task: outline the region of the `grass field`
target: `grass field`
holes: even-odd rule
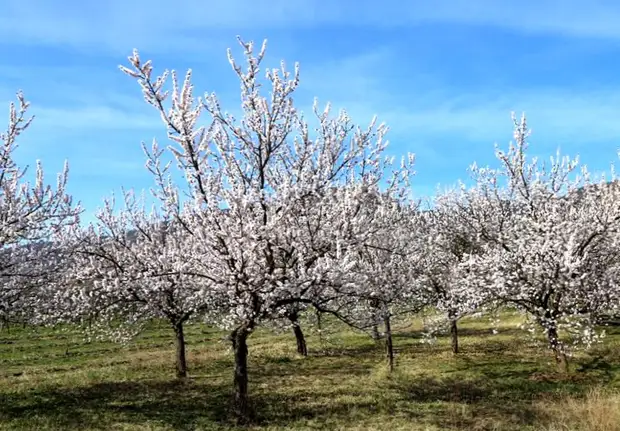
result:
[[[251,429],[270,430],[298,429],[463,430],[620,430],[620,331],[611,334],[603,345],[572,360],[573,371],[568,377],[556,373],[551,354],[529,342],[514,318],[505,320],[494,335],[486,321],[469,320],[462,322],[461,353],[455,358],[450,352],[447,338],[431,345],[420,342],[421,322],[395,330],[396,372],[387,376],[382,347],[366,336],[343,328],[326,340],[308,336],[309,358],[297,357],[293,334],[274,335],[261,329],[250,338],[250,392],[259,422]],[[103,343],[85,344],[72,332],[15,328],[0,333],[0,429],[55,430],[155,430],[234,429],[228,413],[232,379],[232,355],[222,333],[198,324],[187,327],[190,378],[183,382],[174,378],[172,333],[167,327],[155,325],[128,347]]]

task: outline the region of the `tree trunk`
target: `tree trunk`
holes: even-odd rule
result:
[[[316,309],[317,327],[317,328],[319,336],[319,342],[321,346],[322,349],[323,347],[323,342],[322,321],[322,315],[320,311]]]
[[[8,319],[2,319],[0,327],[0,330],[6,329],[7,334],[10,334],[9,322]]]
[[[302,330],[298,323],[293,326],[293,330],[296,338],[297,346],[297,353],[305,357],[309,354],[308,353],[305,338]]]
[[[386,312],[384,316],[385,334],[384,333],[385,338],[386,354],[388,363],[388,367],[390,374],[394,369],[394,358],[393,347],[391,326],[390,315]]]
[[[307,357],[308,354],[307,347],[304,335],[302,330],[298,323],[293,324],[293,330],[296,338],[297,346],[297,353],[305,357]]]
[[[288,315],[288,317],[291,322],[293,326],[293,331],[296,338],[297,348],[297,353],[305,357],[308,355],[307,348],[305,337],[303,332],[299,324],[298,317],[298,313],[294,312]]]
[[[549,344],[549,346],[552,350],[554,354],[557,366],[559,371],[563,373],[567,373],[569,365],[568,364],[568,358],[562,347],[563,347],[559,339],[556,325],[552,323],[552,325],[548,327],[547,335]]]
[[[450,321],[450,325],[451,345],[453,354],[458,354],[459,350],[458,328],[457,319],[453,318],[452,317]]]
[[[376,341],[380,340],[381,336],[379,332],[379,329],[377,324],[376,323],[372,325],[371,332],[372,330],[371,335],[372,339]]]
[[[248,377],[247,360],[248,354],[247,339],[250,332],[247,326],[243,325],[234,330],[231,337],[233,344],[235,365],[234,374],[234,397],[233,404],[234,413],[239,424],[246,424],[252,422],[252,412],[249,404],[248,391]]]
[[[174,327],[176,338],[176,370],[178,378],[187,378],[186,345],[184,337],[184,333],[183,322],[179,322]]]
[[[371,328],[371,335],[374,341],[378,341],[381,339],[381,335],[379,331],[379,324],[382,320],[381,305],[379,301],[375,298],[371,298],[369,302],[372,311],[373,317],[374,322]]]

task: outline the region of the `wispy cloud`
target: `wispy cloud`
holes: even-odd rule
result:
[[[51,3],[44,0],[3,0],[3,12],[0,16],[0,37],[18,43],[54,44],[124,50],[129,42],[145,48],[164,50],[207,49],[221,46],[221,30],[243,31],[266,29],[293,29],[332,26],[379,28],[409,27],[429,23],[438,23],[491,26],[529,33],[543,33],[619,40],[620,34],[620,3],[597,0],[525,0],[518,2],[502,2],[491,0],[430,0],[385,0],[378,3],[373,0],[351,0],[326,2],[318,0],[231,0],[205,3],[198,0],[178,0],[172,4],[161,0],[108,0],[104,2],[87,2],[72,0],[61,0]]]
[[[547,158],[559,148],[563,154],[582,156],[582,160],[598,169],[607,169],[608,163],[617,160],[616,154],[620,146],[620,89],[609,93],[596,92],[570,95],[559,94],[554,92],[506,95],[500,98],[485,98],[480,95],[464,95],[451,100],[439,99],[431,107],[408,106],[389,104],[378,107],[370,102],[366,104],[345,100],[335,105],[345,107],[356,122],[363,125],[375,114],[390,126],[389,138],[391,142],[390,152],[397,155],[406,152],[416,152],[418,163],[418,170],[424,179],[432,184],[439,182],[451,182],[466,175],[466,168],[474,161],[484,164],[493,163],[493,147],[496,143],[504,148],[512,138],[512,124],[510,115],[513,110],[519,116],[525,110],[532,131],[531,142],[531,153]]]
[[[396,51],[387,48],[369,53],[341,59],[314,67],[302,67],[303,94],[317,94],[323,102],[331,100],[337,108],[345,108],[358,122],[363,123],[375,115],[388,124],[392,132],[400,141],[408,137],[416,141],[448,140],[459,139],[463,141],[485,143],[502,142],[511,136],[512,125],[510,116],[513,111],[519,116],[525,111],[536,137],[546,149],[555,148],[565,142],[582,141],[588,145],[598,142],[620,142],[620,84],[608,83],[597,86],[528,86],[523,83],[516,87],[484,85],[471,88],[446,85],[424,71],[416,70],[416,63],[411,63],[407,74],[393,77],[384,66],[403,62]]]
[[[553,91],[507,94],[497,98],[474,95],[463,95],[452,100],[438,101],[435,107],[423,110],[401,107],[394,111],[388,110],[385,114],[394,126],[394,130],[403,135],[409,134],[427,136],[459,137],[464,140],[481,142],[498,140],[509,134],[511,126],[509,114],[514,110],[518,116],[525,111],[536,137],[546,147],[551,146],[555,147],[563,142],[581,138],[590,145],[595,142],[608,141],[619,141],[620,135],[620,88],[614,88],[607,92],[598,91],[570,94]]]

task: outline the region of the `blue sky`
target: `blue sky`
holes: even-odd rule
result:
[[[50,181],[68,158],[71,166],[70,190],[91,215],[104,197],[123,186],[140,190],[151,185],[139,143],[163,135],[157,112],[143,102],[137,84],[117,70],[135,46],[144,58],[152,58],[157,70],[193,68],[197,93],[216,91],[226,109],[235,110],[239,106],[238,85],[226,59],[226,47],[237,48],[235,35],[258,42],[268,38],[267,66],[277,67],[281,58],[291,66],[297,61],[301,64],[301,88],[296,100],[304,111],[310,107],[314,96],[346,109],[357,123],[365,125],[375,113],[390,126],[391,154],[416,152],[417,164],[414,188],[418,195],[430,194],[438,183],[447,185],[466,177],[470,162],[493,163],[493,143],[506,146],[512,136],[511,111],[525,111],[532,129],[531,154],[549,157],[559,146],[564,154],[577,155],[595,171],[603,171],[617,159],[620,137],[620,1],[528,0],[513,2],[486,0],[356,0],[226,0],[205,2],[196,0],[120,0],[92,1],[0,0],[0,101],[4,110],[18,88],[24,91],[37,118],[21,142],[17,161],[26,164],[41,158]]]

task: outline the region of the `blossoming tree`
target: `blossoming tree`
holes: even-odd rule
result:
[[[234,382],[234,405],[237,418],[244,423],[252,418],[248,397],[247,338],[258,324],[281,316],[284,307],[290,304],[311,302],[328,291],[328,286],[341,283],[335,277],[354,261],[355,246],[363,242],[367,231],[372,230],[373,217],[358,216],[358,208],[369,187],[384,182],[389,193],[394,193],[408,177],[410,162],[405,158],[401,167],[392,169],[392,160],[384,156],[386,126],[372,123],[364,129],[355,126],[345,111],[333,117],[328,106],[322,113],[315,104],[314,134],[311,138],[312,126],[294,106],[293,95],[299,84],[299,68],[292,74],[283,66],[279,69],[266,69],[266,82],[259,77],[266,45],[255,55],[253,44],[240,41],[246,60],[245,70],[236,63],[229,51],[229,61],[241,85],[241,122],[223,111],[216,96],[208,93],[202,98],[194,98],[190,71],[181,86],[173,72],[170,106],[164,106],[170,93],[163,91],[168,72],[153,79],[151,61],[142,62],[136,50],[123,71],[138,80],[147,101],[157,109],[173,142],[169,148],[186,180],[186,198],[179,204],[178,195],[171,190],[161,198],[177,209],[176,219],[193,238],[191,252],[187,252],[195,271],[212,280],[224,292],[229,305],[227,315],[217,323],[231,330],[235,359]],[[207,126],[198,126],[199,116],[207,113]],[[270,93],[262,96],[260,87],[266,83],[270,86]],[[151,153],[149,157],[155,161],[158,156]]]
[[[442,327],[447,323],[449,326],[452,352],[459,353],[458,326],[458,319],[477,310],[488,300],[485,290],[472,284],[468,289],[463,289],[462,280],[468,276],[467,269],[462,264],[470,255],[483,253],[482,239],[477,230],[474,220],[470,220],[471,212],[465,202],[469,191],[461,184],[458,188],[438,193],[433,200],[432,209],[420,213],[418,219],[420,236],[427,252],[420,256],[420,271],[417,282],[426,288],[427,295],[431,298],[427,301],[432,304],[442,313],[438,319],[434,319],[429,328],[431,334]]]
[[[115,211],[113,199],[106,200],[103,208],[97,213],[96,220],[84,229],[76,227],[65,242],[73,244],[72,268],[66,275],[69,299],[62,302],[70,305],[70,316],[95,323],[91,328],[99,334],[111,336],[118,340],[125,341],[139,333],[147,322],[155,318],[162,319],[168,323],[175,334],[177,376],[183,378],[187,376],[187,368],[184,324],[192,318],[208,318],[211,314],[219,311],[217,302],[208,280],[193,275],[186,256],[190,238],[186,231],[163,209],[154,208],[150,213],[146,211],[143,203],[136,199],[133,192],[123,192],[124,208]]]
[[[478,180],[477,193],[471,195],[471,220],[478,221],[478,232],[485,237],[485,253],[470,254],[467,262],[468,268],[474,276],[468,277],[470,286],[486,286],[493,297],[503,302],[515,305],[530,316],[533,324],[543,330],[561,370],[568,370],[567,355],[571,346],[562,340],[562,331],[572,337],[573,348],[587,346],[598,337],[595,327],[597,314],[616,302],[617,290],[612,289],[615,283],[611,276],[617,268],[619,255],[611,250],[617,246],[620,227],[620,189],[612,177],[595,184],[584,165],[580,167],[578,160],[555,156],[548,165],[527,158],[527,139],[530,134],[524,117],[519,121],[515,121],[514,141],[506,153],[497,148],[496,154],[502,168],[495,170],[473,166],[473,171]]]
[[[68,165],[66,162],[62,172],[58,174],[55,188],[45,184],[44,173],[41,163],[37,161],[32,184],[27,179],[27,168],[19,167],[14,158],[15,151],[18,147],[18,138],[31,124],[33,117],[27,118],[28,103],[21,92],[17,94],[18,104],[10,103],[8,129],[0,134],[0,227],[0,319],[6,324],[13,320],[39,321],[42,313],[49,314],[43,299],[48,294],[49,285],[54,283],[63,266],[66,250],[59,241],[59,234],[66,228],[78,222],[80,207],[73,204],[71,196],[67,194]]]
[[[339,279],[349,281],[339,289],[333,301],[324,303],[319,309],[334,315],[352,327],[363,330],[370,328],[374,331],[379,321],[384,327],[384,337],[388,369],[391,373],[394,368],[394,353],[392,335],[392,319],[397,316],[408,315],[418,312],[427,305],[430,297],[424,287],[415,281],[420,271],[420,257],[425,251],[419,237],[419,231],[416,217],[417,205],[403,198],[398,199],[375,190],[375,194],[369,194],[365,201],[361,210],[371,214],[374,220],[372,233],[361,243],[353,246],[357,253],[357,257],[355,261]]]

